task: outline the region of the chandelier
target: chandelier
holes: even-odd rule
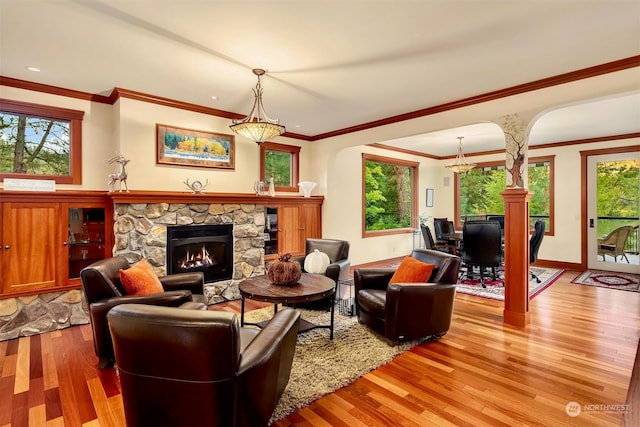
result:
[[[444,166],[456,173],[464,173],[474,168],[477,165],[474,163],[468,163],[463,153],[462,146],[462,139],[465,138],[461,136],[457,137],[459,141],[457,156],[454,163]]]
[[[259,144],[271,138],[281,135],[286,131],[285,126],[279,124],[279,120],[270,119],[266,114],[262,102],[262,93],[263,91],[261,86],[260,77],[265,74],[265,70],[261,69],[252,69],[253,73],[257,76],[258,80],[256,86],[253,90],[255,97],[254,105],[249,115],[240,121],[234,120],[232,125],[230,125],[230,129],[237,134],[252,140]]]

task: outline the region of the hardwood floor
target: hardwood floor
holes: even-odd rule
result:
[[[461,294],[457,295],[453,323],[450,332],[438,341],[423,344],[399,356],[395,360],[278,422],[275,426],[352,426],[365,425],[444,426],[448,425],[491,426],[539,425],[544,426],[620,426],[640,335],[640,294],[571,284],[577,272],[567,272],[555,283],[530,302],[531,325],[522,330],[502,324],[502,302]],[[0,342],[0,426],[124,426],[124,418],[118,378],[114,369],[97,370],[90,324],[44,334]],[[566,407],[571,402],[578,402],[581,413],[574,417],[567,416]],[[231,302],[211,308],[239,312],[240,302]],[[265,305],[248,301],[248,310]]]

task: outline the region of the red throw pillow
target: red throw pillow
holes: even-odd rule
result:
[[[144,258],[135,265],[128,269],[120,269],[120,279],[124,288],[129,295],[144,295],[160,293],[164,292],[162,285],[149,263]]]
[[[389,282],[392,283],[408,283],[427,282],[430,277],[432,272],[435,267],[435,264],[430,264],[419,261],[408,255],[401,263]]]

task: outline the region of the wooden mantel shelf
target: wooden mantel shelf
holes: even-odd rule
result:
[[[78,202],[87,199],[95,200],[100,199],[118,204],[157,203],[231,203],[268,205],[277,204],[322,204],[325,196],[304,197],[300,195],[294,195],[258,196],[252,193],[206,193],[196,194],[188,192],[146,191],[114,192],[87,190],[59,190],[51,192],[16,191],[5,191],[0,188],[0,201],[36,201],[43,202],[48,201],[55,202],[74,201]]]
[[[253,204],[269,205],[270,204],[299,204],[303,203],[322,204],[325,196],[319,196],[305,197],[297,195],[293,196],[288,196],[276,195],[275,197],[267,196],[259,196],[252,193],[204,193],[196,194],[188,192],[135,191],[129,192],[115,192],[106,194],[117,204],[156,203],[230,203]]]

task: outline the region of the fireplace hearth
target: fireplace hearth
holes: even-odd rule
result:
[[[167,227],[167,241],[166,258],[167,274],[202,271],[205,277],[205,282],[210,282],[231,279],[233,272],[233,224],[201,224],[199,225],[176,225]]]

